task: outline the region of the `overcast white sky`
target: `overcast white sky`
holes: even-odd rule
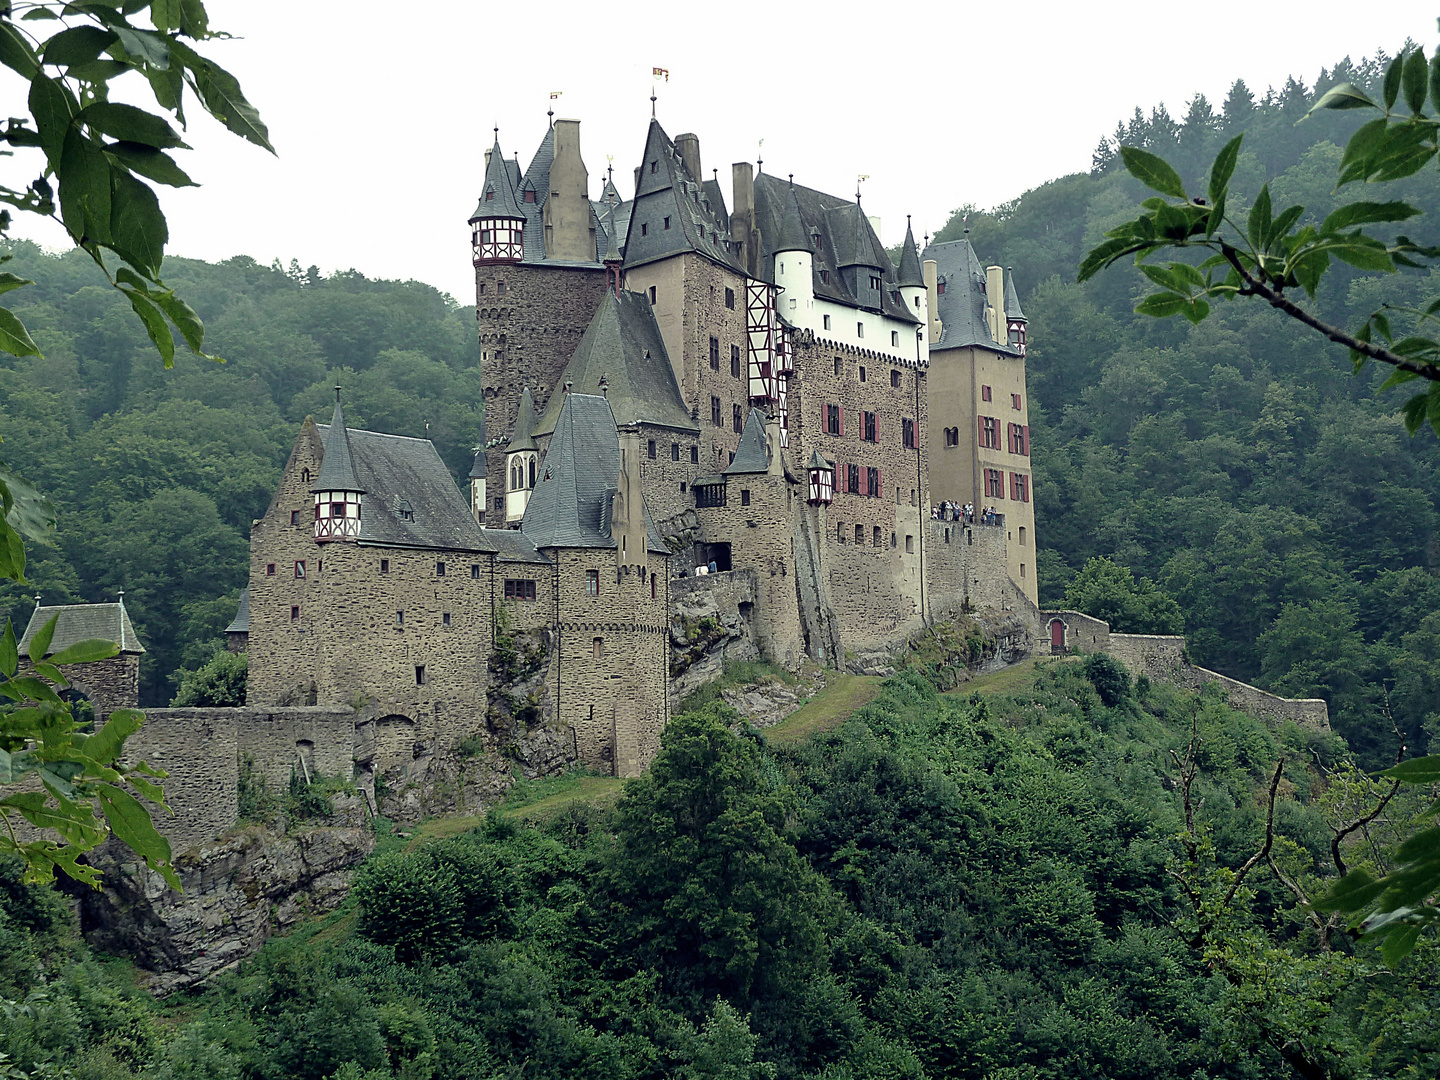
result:
[[[938,229],[958,204],[992,206],[1056,176],[1089,168],[1092,150],[1135,107],[1164,103],[1178,116],[1197,89],[1218,105],[1236,76],[1259,94],[1293,72],[1312,82],[1321,65],[1399,47],[1407,35],[1435,49],[1437,4],[1423,0],[1177,4],[1135,2],[885,3],[645,4],[348,1],[207,0],[212,23],[242,38],[201,49],[236,74],[269,126],[278,159],[231,136],[195,108],[180,163],[203,187],[161,193],[171,226],[170,253],[215,260],[237,254],[423,281],[473,303],[468,230],[495,124],[505,153],[527,164],[544,130],[550,91],[563,91],[556,116],[578,118],[594,197],[611,154],[626,198],[649,118],[653,67],[669,68],[669,83],[658,83],[658,116],[670,135],[697,132],[705,171],[718,168],[729,203],[729,164],[762,155],[767,170],[836,194],[852,193],[861,173],[866,210],[881,217],[885,244],[901,239],[907,213],[918,231]],[[19,222],[15,231],[55,247],[64,237]]]

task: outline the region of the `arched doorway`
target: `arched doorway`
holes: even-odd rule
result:
[[[1061,619],[1057,618],[1050,622],[1050,634],[1052,654],[1063,654],[1067,651],[1065,641],[1066,625]]]

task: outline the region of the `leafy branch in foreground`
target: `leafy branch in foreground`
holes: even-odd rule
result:
[[[1335,259],[1363,270],[1384,273],[1423,268],[1440,256],[1440,248],[1421,246],[1402,234],[1386,240],[1366,232],[1365,226],[1399,224],[1422,213],[1404,201],[1359,200],[1341,205],[1320,222],[1301,223],[1307,211],[1298,204],[1275,213],[1267,183],[1241,222],[1227,212],[1227,198],[1243,135],[1223,146],[1211,167],[1206,194],[1188,194],[1179,173],[1162,158],[1132,146],[1119,150],[1126,170],[1159,195],[1144,200],[1144,213],[1107,233],[1107,240],[1086,254],[1077,277],[1083,282],[1123,258],[1133,256],[1142,273],[1159,288],[1139,302],[1135,311],[1157,317],[1181,316],[1197,324],[1209,314],[1212,300],[1256,297],[1348,349],[1357,375],[1372,360],[1395,368],[1382,390],[1420,378],[1431,384],[1406,402],[1402,415],[1411,434],[1426,422],[1440,435],[1440,296],[1421,308],[1382,305],[1355,333],[1324,322],[1290,296],[1298,289],[1311,299]],[[1397,55],[1385,73],[1381,104],[1348,82],[1335,86],[1317,100],[1307,116],[1318,110],[1375,109],[1382,114],[1360,127],[1348,141],[1339,169],[1337,188],[1354,182],[1381,183],[1411,177],[1440,154],[1440,119],[1424,114],[1426,102],[1440,114],[1440,53],[1427,64],[1421,48]],[[1210,254],[1201,261],[1150,262],[1151,257],[1181,249],[1199,249]],[[1402,116],[1395,108],[1402,96],[1410,114]],[[1408,333],[1397,332],[1397,323],[1409,326]]]
[[[21,149],[40,150],[39,175],[22,188],[0,183],[0,204],[57,221],[126,296],[168,368],[174,361],[176,330],[192,352],[203,357],[204,326],[196,313],[159,277],[169,230],[156,194],[146,180],[173,187],[195,185],[168,151],[188,148],[166,118],[135,106],[109,101],[110,82],[132,71],[146,78],[157,105],[185,126],[184,93],[188,86],[202,107],[232,132],[273,152],[265,126],[232,75],[186,43],[227,36],[210,28],[202,0],[122,0],[118,3],[6,3],[0,6],[0,62],[29,83],[26,109],[10,107],[8,124],[0,131],[6,157]],[[0,306],[0,349],[19,357],[41,353],[15,313]],[[0,294],[34,283],[11,273],[0,272]],[[13,219],[9,209],[0,210],[0,237],[7,235]],[[133,24],[131,18],[147,11],[153,29]],[[124,263],[113,270],[106,264],[106,251]],[[46,37],[35,33],[42,26],[55,30]]]
[[[99,639],[80,641],[47,657],[58,619],[55,615],[34,635],[28,647],[31,675],[21,670],[13,625],[7,620],[0,647],[0,785],[18,785],[33,779],[30,790],[14,791],[0,799],[0,853],[12,852],[25,859],[28,881],[50,882],[57,868],[75,879],[99,888],[99,871],[77,860],[113,833],[178,890],[181,884],[172,867],[170,845],[155,829],[147,810],[125,785],[165,810],[164,792],[155,781],[168,775],[141,762],[129,768],[119,762],[126,739],[141,727],[144,714],[132,709],[115,709],[99,731],[86,735],[75,721],[70,704],[56,692],[68,688],[61,666],[105,660],[118,654],[117,644]],[[16,829],[18,818],[36,830],[57,832],[61,841],[45,838],[27,839]]]

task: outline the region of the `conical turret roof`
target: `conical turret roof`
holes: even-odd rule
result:
[[[761,410],[752,407],[747,418],[742,436],[733,461],[724,471],[724,475],[733,475],[763,473],[768,471],[770,460],[765,418]]]
[[[813,252],[813,244],[804,224],[792,183],[787,191],[780,220],[777,238],[773,250],[777,253],[787,251],[796,251]]]
[[[469,220],[494,217],[525,218],[515,193],[514,179],[510,168],[503,156],[497,139],[490,153],[485,179],[477,208]]]
[[[807,469],[816,470],[814,469],[827,470],[831,468],[830,464],[817,449],[812,451],[812,455],[810,460],[807,465]]]
[[[539,449],[532,438],[537,417],[532,396],[528,386],[522,389],[515,428],[507,446],[507,452],[512,453]]]
[[[1005,275],[1004,307],[1007,320],[1028,321],[1023,313],[1014,284],[1013,273],[1007,268]]]
[[[923,275],[917,247],[913,236],[913,232],[907,216],[907,230],[902,248],[901,258],[897,275],[899,287],[924,287]]]
[[[356,476],[348,431],[346,427],[341,405],[338,396],[330,425],[324,436],[322,465],[311,492],[343,491],[365,493]]]

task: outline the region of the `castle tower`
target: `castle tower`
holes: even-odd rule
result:
[[[497,139],[487,157],[486,175],[479,202],[469,221],[472,232],[472,260],[475,267],[518,262],[523,258],[525,215],[520,208],[509,168],[502,155]]]
[[[926,285],[912,228],[907,216],[907,230],[902,249],[900,264],[897,275],[897,286],[903,303],[920,322],[922,354],[928,349],[929,310]]]
[[[487,506],[486,487],[487,470],[483,443],[476,451],[469,475],[470,489],[470,506],[472,515],[478,524],[484,525]]]
[[[339,397],[341,391],[336,387],[337,399],[330,426],[323,440],[323,459],[316,481],[310,490],[314,497],[315,512],[314,537],[317,543],[359,539],[364,490],[356,477],[349,438]]]
[[[506,467],[505,526],[518,528],[527,506],[530,495],[536,485],[539,450],[533,436],[536,418],[533,400],[528,385],[522,391],[515,431],[506,447]]]
[[[782,292],[781,305],[790,322],[805,325],[810,323],[809,313],[814,304],[813,271],[813,242],[803,223],[792,181],[787,192],[777,234],[773,260],[773,280]]]
[[[1024,358],[1026,354],[1026,332],[1027,320],[1020,305],[1011,270],[1007,268],[1005,275],[1004,310],[1006,323],[1008,344]]]

